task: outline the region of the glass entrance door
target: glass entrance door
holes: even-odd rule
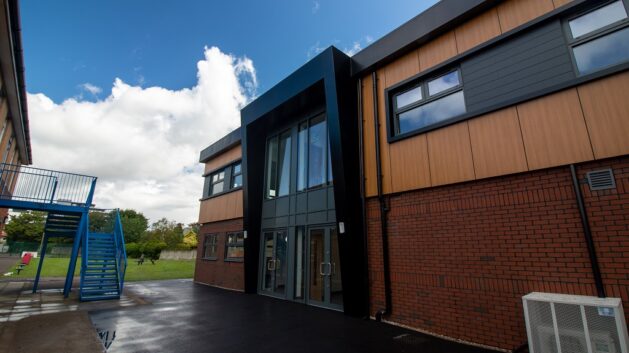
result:
[[[307,301],[309,304],[339,309],[343,309],[341,270],[337,232],[335,227],[314,227],[309,229],[308,236],[308,270]]]
[[[263,272],[261,287],[262,291],[275,295],[284,296],[286,292],[287,268],[287,252],[288,234],[286,230],[263,232],[263,254],[262,258]]]

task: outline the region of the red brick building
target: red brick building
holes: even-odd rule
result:
[[[201,152],[200,162],[205,163],[205,182],[199,217],[200,229],[194,278],[195,282],[233,290],[244,291],[244,249],[243,244],[244,240],[242,214],[242,183],[241,162],[240,129],[237,129]]]
[[[195,280],[372,318],[439,336],[501,350],[515,350],[527,342],[522,297],[531,292],[540,292],[620,298],[629,307],[629,54],[629,0],[468,0],[443,0],[352,57],[330,47],[241,110],[242,129],[202,151],[201,161],[206,163],[206,189],[201,211],[202,235],[218,234],[207,243],[220,249],[205,261],[201,244]],[[225,237],[243,230],[244,263],[223,262]],[[221,181],[236,164],[242,169],[243,190],[227,191]],[[210,191],[217,182],[221,191],[215,197]]]

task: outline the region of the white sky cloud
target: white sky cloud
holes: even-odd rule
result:
[[[102,90],[101,88],[90,83],[84,83],[78,86],[83,90],[88,92],[94,95],[98,94],[102,92]]]
[[[132,208],[142,212],[153,221],[161,217],[187,223],[197,220],[203,181],[201,177],[203,166],[197,162],[200,150],[240,125],[240,109],[255,96],[257,83],[254,65],[251,59],[235,57],[213,47],[204,49],[204,59],[197,63],[197,83],[194,87],[175,90],[158,87],[139,87],[115,79],[109,96],[93,102],[72,98],[58,104],[54,102],[43,93],[29,94],[28,99],[34,160],[34,166],[97,176],[98,180],[94,202],[98,208]]]

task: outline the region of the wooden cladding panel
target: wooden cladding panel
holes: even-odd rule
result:
[[[497,9],[501,27],[503,32],[506,32],[547,13],[554,10],[553,0],[508,0],[498,5]]]
[[[553,1],[555,8],[558,8],[573,1],[574,0],[553,0]]]
[[[629,91],[629,71],[620,74],[585,84],[577,88],[591,140],[595,158],[597,159],[629,154],[629,99],[626,98]]]
[[[450,31],[423,45],[419,50],[419,56],[420,66],[423,71],[457,55],[458,53],[454,31]]]
[[[495,8],[493,8],[488,11],[468,21],[455,29],[456,40],[458,52],[462,53],[501,34],[501,30],[497,12]]]
[[[240,144],[236,146],[213,158],[206,162],[205,167],[205,173],[215,170],[241,158],[242,154],[241,150],[241,146]]]
[[[373,108],[373,81],[371,75],[363,77],[362,86],[362,98],[363,120],[363,152],[364,162],[365,184],[365,192],[368,197],[377,195],[377,173],[376,164],[375,141],[374,113]]]
[[[5,98],[0,98],[1,102],[0,103],[0,128],[1,130],[2,126],[7,118],[8,118],[8,100]]]
[[[13,124],[11,120],[12,119],[8,119],[7,125],[5,130],[4,135],[0,141],[0,158],[3,158],[2,157],[13,132]],[[0,132],[2,128],[2,125],[0,125]]]
[[[391,86],[418,73],[420,70],[418,52],[415,50],[403,56],[390,64],[386,66],[384,72],[386,80],[386,88]],[[381,87],[379,88],[384,89],[385,87]]]
[[[474,169],[470,144],[470,139],[467,121],[449,127],[433,131],[427,134],[431,178],[433,186],[459,182],[475,179]]]
[[[428,148],[426,134],[417,136],[396,142],[390,146],[392,184],[393,192],[397,192],[410,190],[427,187],[431,186],[429,158],[428,157]]]
[[[527,102],[517,106],[518,113],[529,167],[532,170],[579,162],[594,159],[588,133],[576,89],[569,89],[542,98]]]
[[[233,192],[201,201],[199,217],[199,223],[206,223],[243,217],[243,190]]]
[[[469,121],[470,135],[476,179],[521,172],[528,170],[523,140],[522,139],[518,117],[515,107],[511,107]]]

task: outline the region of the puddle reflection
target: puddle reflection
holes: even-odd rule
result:
[[[113,331],[107,330],[100,330],[102,331],[97,330],[97,333],[105,349],[107,350],[110,348],[116,337],[116,332],[114,329]]]

